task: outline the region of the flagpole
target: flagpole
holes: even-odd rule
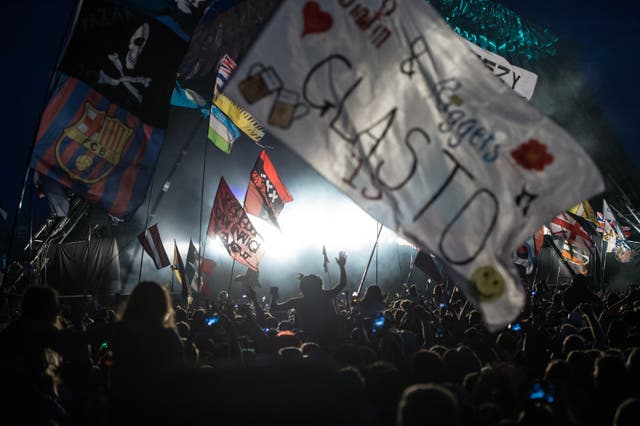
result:
[[[626,205],[627,210],[630,210],[629,211],[636,221],[640,224],[640,220],[635,213],[631,208],[628,202],[624,205]],[[636,229],[640,234],[640,230],[636,227],[634,225],[634,229]]]
[[[548,243],[554,251],[559,258],[559,259],[564,266],[566,266],[573,278],[574,278],[578,277],[566,260],[562,255],[558,248],[555,244],[555,242],[551,242],[553,243]],[[558,278],[559,276],[559,271],[558,273]],[[557,281],[556,279],[556,283],[557,285]]]
[[[174,278],[175,272],[174,274],[175,269],[175,265],[172,264],[170,269],[171,277],[171,281],[170,290],[172,298],[173,301],[174,282]]]
[[[145,234],[145,236],[148,228],[148,227],[150,215],[150,208],[151,198],[153,191],[153,175],[149,186],[149,191],[146,215],[145,222],[145,226],[144,230]],[[143,264],[144,255],[145,251],[141,249],[140,266],[139,268],[138,285],[141,281],[141,276]]]
[[[229,281],[228,288],[228,294],[230,298],[231,296],[231,291],[233,279],[233,275],[236,262],[235,258],[234,260],[233,258],[232,264]]]
[[[606,257],[607,253],[605,249],[604,248],[604,242],[605,242],[604,238],[602,238],[601,243],[601,277],[602,275],[601,282],[601,293],[604,294],[604,286],[606,267]]]
[[[357,290],[356,293],[356,298],[359,298],[367,274],[371,263],[375,252],[377,248],[378,243],[381,231],[382,231],[382,226],[381,226],[378,231],[376,239],[368,260],[367,264],[364,271]]]
[[[380,232],[378,229],[379,227],[381,231],[382,226],[383,225],[378,222],[376,224],[377,235],[376,239],[375,254],[375,281],[377,286],[378,284],[378,264],[379,252],[377,242],[378,237],[379,239]]]
[[[196,306],[199,306],[200,295],[202,284],[202,261],[204,254],[202,238],[203,209],[204,205],[204,193],[206,172],[206,168],[207,152],[209,143],[205,141],[203,160],[201,188],[200,216],[199,225],[199,252],[200,250],[198,261],[198,281],[197,285],[198,289],[198,292],[196,296]]]
[[[413,258],[413,250],[410,254],[410,265],[408,274],[405,282],[408,284],[412,273],[414,269],[415,263],[415,258]],[[419,248],[418,251],[419,253]],[[417,254],[416,257],[417,259]],[[428,287],[427,290],[428,292]]]
[[[622,218],[628,223],[639,233],[640,233],[640,229],[631,221],[630,221],[617,209],[612,205],[610,203],[609,205],[618,215],[618,216]],[[628,209],[628,204],[627,207]]]

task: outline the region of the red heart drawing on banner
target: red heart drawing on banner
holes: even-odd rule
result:
[[[304,29],[302,35],[303,38],[307,34],[327,32],[333,25],[333,20],[330,14],[321,10],[319,4],[315,1],[308,1],[304,6],[303,10],[304,24]]]

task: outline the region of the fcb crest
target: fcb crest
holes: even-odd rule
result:
[[[134,131],[116,118],[106,116],[106,112],[95,109],[89,102],[85,102],[83,114],[77,122],[66,128],[56,142],[55,152],[57,161],[61,168],[73,179],[89,184],[94,184],[107,177],[119,163]]]

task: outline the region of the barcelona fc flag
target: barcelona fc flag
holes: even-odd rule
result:
[[[147,187],[153,172],[165,131],[146,124],[137,116],[119,107],[80,80],[62,74],[57,87],[41,119],[30,167],[42,174],[57,181],[77,194],[117,217],[122,218],[131,215],[145,198]]]

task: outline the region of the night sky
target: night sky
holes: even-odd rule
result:
[[[640,149],[637,143],[637,101],[640,97],[640,91],[636,76],[640,65],[637,54],[640,37],[640,21],[637,6],[626,7],[594,1],[580,2],[574,0],[534,2],[504,0],[502,3],[530,21],[548,29],[561,38],[561,42],[575,50],[572,54],[572,59],[601,110],[605,122],[612,127],[613,137],[601,144],[621,144],[623,148],[620,152],[637,168],[640,164]],[[2,4],[2,79],[4,83],[4,96],[3,121],[5,151],[1,157],[0,176],[2,187],[0,206],[9,213],[8,223],[3,226],[1,236],[5,245],[19,193],[40,114],[45,104],[49,81],[64,34],[76,2],[72,0],[34,0],[26,2],[9,1]],[[231,167],[236,159],[251,165],[254,160],[231,156],[224,167]],[[37,212],[46,212],[46,203],[39,200]],[[21,223],[27,223],[28,212],[22,212]],[[553,74],[555,70],[549,69],[545,73]],[[636,182],[624,182],[634,187]],[[26,197],[33,197],[28,189]]]

